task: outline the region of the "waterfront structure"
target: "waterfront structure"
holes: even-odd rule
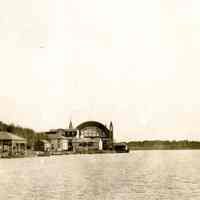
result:
[[[80,124],[75,128],[74,129],[73,125],[71,120],[67,129],[57,129],[51,130],[47,132],[46,133],[51,144],[51,149],[53,148],[56,152],[58,149],[58,145],[59,141],[62,137],[63,140],[67,141],[67,148],[64,149],[66,150],[76,152],[97,151],[109,150],[113,150],[113,125],[111,121],[110,123],[109,130],[106,126],[99,122],[95,121],[87,121]]]
[[[86,121],[77,126],[78,133],[77,138],[76,137],[73,141],[73,149],[74,151],[91,150],[112,150],[113,148],[113,126],[111,121],[109,130],[106,126],[99,122],[95,121]]]
[[[125,153],[129,152],[129,148],[127,143],[123,142],[119,143],[115,143],[114,146],[114,150],[118,153]]]
[[[0,132],[0,152],[1,156],[10,156],[25,155],[27,148],[27,143],[26,139],[18,136],[14,134],[12,134],[8,132],[2,132],[4,131]]]

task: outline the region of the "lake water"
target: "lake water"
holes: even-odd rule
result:
[[[186,150],[182,151],[137,151],[126,154],[69,155],[63,156],[41,157],[17,159],[0,159],[0,199],[3,200],[90,200],[179,200],[200,200],[200,151],[196,150]]]

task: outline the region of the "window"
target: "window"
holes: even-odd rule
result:
[[[102,131],[97,127],[87,127],[82,130],[81,131],[81,135],[83,135],[83,137],[102,137],[103,135]]]

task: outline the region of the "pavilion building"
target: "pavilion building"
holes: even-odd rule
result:
[[[0,132],[0,155],[3,156],[10,156],[25,155],[27,148],[27,143],[26,139],[18,136],[14,134],[7,132],[2,132],[4,131]]]

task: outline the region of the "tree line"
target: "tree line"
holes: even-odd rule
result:
[[[178,141],[174,140],[173,141],[165,140],[147,140],[143,141],[134,141],[128,142],[128,145],[130,149],[137,150],[143,150],[166,149],[200,149],[200,141],[196,141],[182,140]]]
[[[21,137],[25,138],[27,141],[27,148],[31,149],[33,148],[35,143],[40,140],[43,139],[47,139],[47,137],[45,133],[36,133],[33,129],[27,128],[22,127],[17,125],[11,124],[7,124],[1,121],[0,122],[0,131],[4,131],[9,132]]]

